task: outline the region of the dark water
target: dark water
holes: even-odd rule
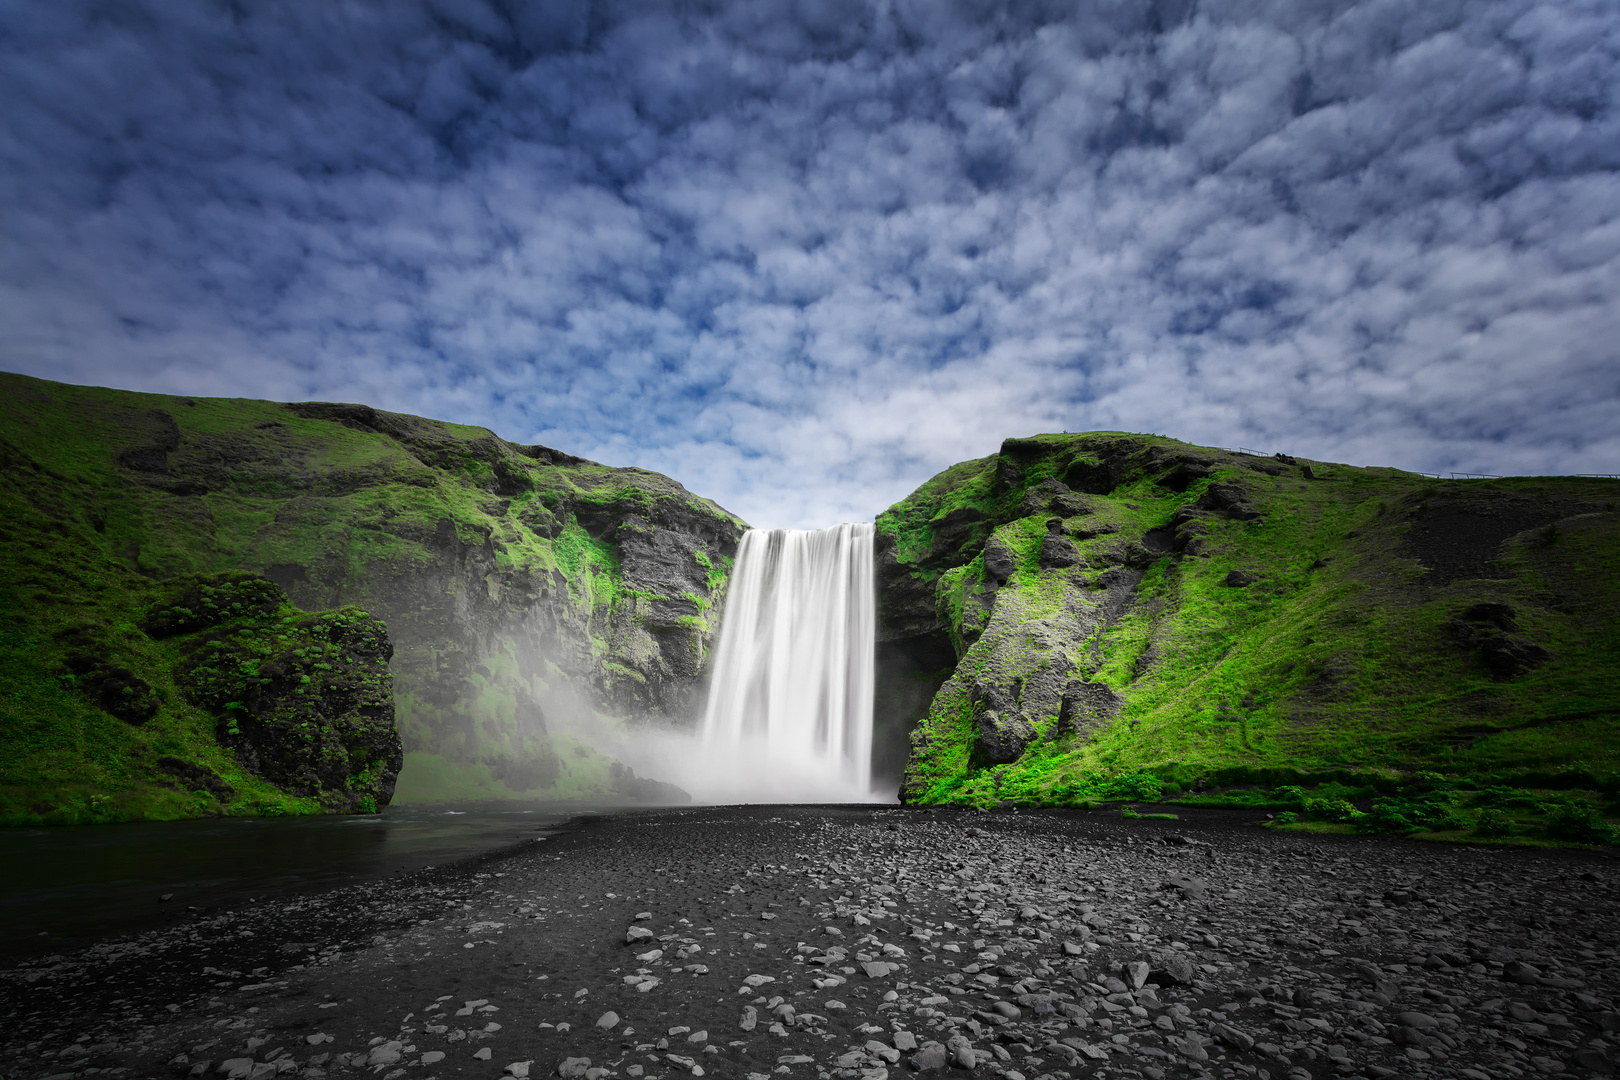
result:
[[[103,935],[141,930],[185,913],[188,906],[206,909],[295,893],[317,891],[445,863],[546,834],[585,809],[456,809],[397,807],[374,816],[213,820],[0,830],[0,959],[57,950]]]

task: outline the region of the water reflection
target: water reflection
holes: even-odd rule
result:
[[[546,834],[565,819],[595,807],[543,808],[390,808],[375,816],[187,821],[0,831],[0,954],[10,957],[58,949],[94,937],[146,928],[186,913],[188,907],[206,908],[329,888],[444,863]]]

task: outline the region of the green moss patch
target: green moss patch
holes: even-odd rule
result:
[[[902,577],[934,588],[937,626],[956,646],[959,663],[915,733],[904,794],[914,801],[1062,805],[1098,801],[1121,778],[1151,774],[1178,788],[1232,786],[1235,775],[1293,777],[1313,785],[1384,786],[1390,799],[1421,773],[1466,780],[1537,773],[1586,776],[1593,792],[1620,773],[1620,584],[1620,482],[1582,477],[1440,482],[1394,470],[1241,455],[1149,435],[1086,433],[1007,441],[999,455],[953,466],[878,518]],[[1066,731],[1048,715],[1022,714],[1039,732],[1009,764],[980,761],[985,707],[973,694],[1019,698],[1020,658],[1031,640],[1081,688],[1100,685],[1118,697],[1118,710],[1082,731]],[[1366,798],[1357,810],[1361,829],[1387,818],[1391,830],[1445,831],[1440,821]],[[992,580],[986,560],[1007,563],[1005,581]],[[1467,810],[1456,819],[1472,830],[1477,815]],[[920,630],[913,604],[907,632]]]

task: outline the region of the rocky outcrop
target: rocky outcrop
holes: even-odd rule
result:
[[[47,668],[75,680],[80,702],[102,702],[134,731],[162,720],[164,680],[120,652],[97,618],[72,618],[73,604],[90,614],[192,575],[244,570],[264,577],[306,612],[358,608],[387,626],[397,725],[408,763],[399,794],[436,798],[613,798],[620,795],[608,768],[642,723],[692,724],[701,707],[708,662],[742,521],[666,477],[640,469],[607,467],[543,446],[510,443],[487,431],[347,404],[226,401],[134,394],[0,375],[0,455],[7,464],[1,498],[38,538],[48,571],[14,562],[9,569],[20,583],[52,576],[52,587],[23,584],[15,595],[60,639],[39,645]],[[151,625],[156,640],[178,640],[192,626],[179,614],[174,628]],[[331,770],[313,764],[293,771],[300,791]],[[135,771],[171,783],[176,776],[143,766]],[[72,645],[75,625],[96,649]]]
[[[270,528],[237,549],[237,565],[262,571],[305,607],[358,605],[387,623],[396,648],[394,664],[405,750],[439,760],[474,787],[465,796],[542,795],[581,768],[572,747],[601,746],[599,714],[637,722],[690,723],[701,706],[702,682],[741,522],[667,478],[637,469],[610,469],[548,448],[507,443],[490,433],[353,405],[317,403],[262,407],[254,403],[230,430],[191,434],[182,420],[180,442],[168,450],[167,473],[195,479],[221,498],[253,491],[278,495]],[[323,468],[317,459],[339,442],[350,448],[351,463],[340,469]],[[614,790],[604,762],[587,769],[605,796]]]
[[[278,587],[258,576],[238,573],[198,577],[179,581],[179,594],[154,608],[143,623],[154,637],[180,636],[179,685],[188,700],[216,719],[216,737],[245,770],[297,796],[314,799],[327,812],[373,812],[391,802],[404,751],[396,727],[389,660],[394,653],[385,627],[370,614],[355,608],[311,614],[295,610]]]
[[[1553,659],[1546,649],[1521,635],[1514,608],[1506,604],[1485,602],[1472,605],[1451,622],[1451,632],[1456,641],[1466,649],[1476,649],[1497,682],[1507,682]]]
[[[1439,484],[1414,475],[1190,446],[1157,436],[1096,433],[1007,440],[996,455],[954,466],[878,517],[879,685],[911,689],[878,697],[878,731],[910,733],[901,797],[907,801],[1066,802],[1114,787],[1110,778],[1145,769],[1164,779],[1285,764],[1291,768],[1457,768],[1457,748],[1502,739],[1489,760],[1539,767],[1536,732],[1555,724],[1560,705],[1533,689],[1553,671],[1620,709],[1620,695],[1599,675],[1620,658],[1587,628],[1620,618],[1600,551],[1620,539],[1613,480],[1587,479]],[[1582,706],[1595,754],[1608,729]]]

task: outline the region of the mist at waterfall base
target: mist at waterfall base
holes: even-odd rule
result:
[[[704,711],[687,721],[644,717],[616,718],[599,711],[584,688],[560,679],[537,695],[543,706],[545,731],[567,735],[632,768],[636,776],[673,783],[701,804],[894,801],[898,785],[893,777],[874,780],[872,767],[875,642],[874,526],[868,522],[815,530],[750,530],[741,537],[718,634],[706,667],[710,674]]]
[[[741,540],[712,661],[707,706],[695,729],[682,732],[643,727],[615,753],[641,774],[676,783],[700,803],[863,802],[894,798],[894,792],[874,792],[871,766],[875,661],[875,596],[872,524],[844,524],[823,530],[749,530]]]

